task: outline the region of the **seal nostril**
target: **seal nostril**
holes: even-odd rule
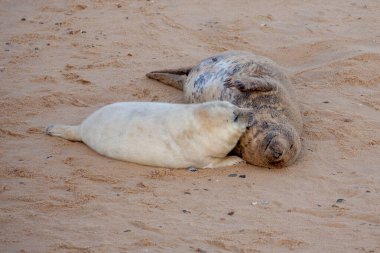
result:
[[[273,152],[273,156],[277,159],[282,156],[282,152],[274,151]]]

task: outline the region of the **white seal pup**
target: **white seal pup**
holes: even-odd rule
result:
[[[57,136],[74,141],[82,141],[98,153],[111,158],[132,162],[144,165],[172,168],[185,168],[189,167],[204,168],[214,168],[235,165],[244,162],[239,156],[226,156],[234,147],[243,133],[253,122],[253,113],[249,110],[240,108],[228,102],[215,101],[199,104],[180,104],[137,102],[124,102],[111,104],[101,108],[93,113],[78,126],[57,125],[49,126],[46,131],[47,135]]]
[[[255,117],[255,122],[241,138],[233,152],[241,157],[249,163],[259,166],[278,168],[292,164],[299,155],[301,148],[300,135],[302,131],[302,119],[291,84],[287,77],[275,63],[267,58],[247,52],[230,51],[205,59],[194,67],[157,71],[146,74],[149,77],[182,90],[187,103],[196,103],[217,100],[228,101],[242,108],[249,108],[253,110]]]

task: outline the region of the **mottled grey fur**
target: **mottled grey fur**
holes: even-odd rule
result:
[[[300,153],[301,148],[300,135],[302,131],[302,120],[292,87],[287,77],[274,62],[264,57],[247,52],[230,51],[213,56],[202,61],[197,65],[193,67],[169,70],[155,71],[147,74],[148,77],[183,90],[186,101],[190,103],[198,103],[216,100],[228,101],[242,108],[249,108],[255,113],[255,124],[249,128],[239,141],[233,152],[248,162],[254,165],[268,167],[279,167],[286,166],[294,162]]]

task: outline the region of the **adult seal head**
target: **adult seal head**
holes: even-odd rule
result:
[[[217,100],[228,101],[242,108],[249,108],[255,113],[255,123],[243,134],[233,152],[248,162],[254,165],[272,168],[278,168],[292,164],[297,158],[301,149],[300,135],[302,131],[302,119],[291,84],[281,69],[270,59],[247,52],[228,51],[203,60],[198,65],[185,68],[156,71],[147,74],[148,77],[183,90],[184,96],[187,102],[194,103]]]

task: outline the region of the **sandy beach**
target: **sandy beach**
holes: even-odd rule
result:
[[[79,0],[0,0],[0,252],[74,252],[197,252],[206,253],[348,252],[363,253],[380,252],[380,2],[375,0],[354,1],[270,0],[212,0],[208,1],[162,0]],[[90,113],[106,104],[122,101],[153,101],[183,103],[182,92],[146,78],[145,74],[153,70],[190,66],[209,56],[227,50],[244,50],[266,56],[285,68],[294,86],[303,117],[302,152],[295,164],[285,168],[272,170],[249,165],[216,169],[202,169],[196,172],[151,167],[113,160],[99,155],[82,143],[50,137],[44,134],[45,127],[53,123],[78,124]]]

